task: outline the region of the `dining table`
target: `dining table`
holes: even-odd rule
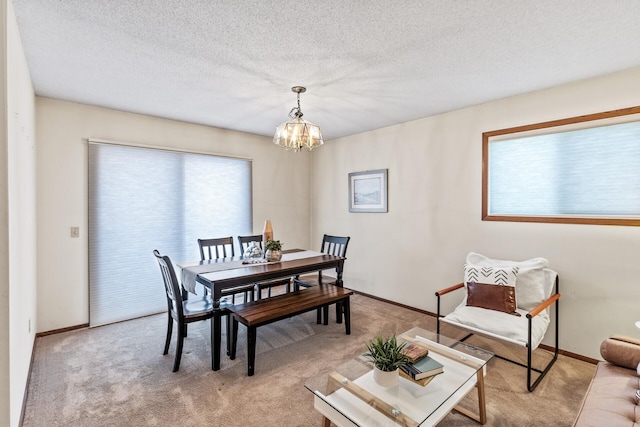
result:
[[[176,265],[182,270],[182,283],[184,288],[191,293],[196,293],[196,283],[200,284],[209,289],[213,300],[214,314],[211,319],[212,337],[212,370],[220,370],[221,337],[223,308],[221,308],[221,294],[223,290],[270,280],[296,276],[306,273],[330,269],[336,269],[336,286],[343,286],[342,276],[344,262],[346,258],[314,251],[301,249],[284,250],[280,261],[272,262],[249,260],[245,260],[241,257],[232,257],[180,263]]]

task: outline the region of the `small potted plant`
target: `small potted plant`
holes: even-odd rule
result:
[[[279,240],[267,240],[265,243],[265,259],[269,262],[273,262],[280,261],[282,256],[282,245]]]
[[[409,357],[402,351],[407,344],[404,342],[399,343],[394,333],[391,337],[385,338],[379,335],[373,340],[367,342],[367,351],[365,354],[374,365],[374,380],[380,385],[386,387],[390,387],[398,384],[399,375],[397,370],[404,364],[410,362]]]

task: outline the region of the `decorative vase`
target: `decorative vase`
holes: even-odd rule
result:
[[[270,220],[266,220],[265,223],[263,231],[263,241],[265,242],[269,240],[273,240],[273,234],[272,225]]]
[[[280,250],[274,250],[268,249],[265,253],[265,259],[269,262],[273,262],[280,261],[282,257],[282,251]]]
[[[254,241],[252,241],[247,248],[243,254],[243,259],[249,261],[262,259],[263,257],[263,252],[259,245]]]
[[[398,385],[399,381],[399,370],[397,369],[393,371],[383,371],[375,367],[374,368],[373,373],[374,381],[379,385],[386,388],[391,387]]]

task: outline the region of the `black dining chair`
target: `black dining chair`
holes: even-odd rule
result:
[[[285,279],[278,279],[257,283],[255,285],[257,295],[256,298],[258,300],[262,299],[262,290],[267,288],[267,297],[271,297],[272,292],[272,288],[285,285],[285,292],[290,292],[290,278]],[[263,244],[263,235],[249,235],[247,236],[238,236],[239,246],[243,254],[246,250],[251,242],[257,242],[261,249],[264,249]]]
[[[174,366],[172,372],[178,372],[180,365],[184,340],[187,334],[187,324],[195,322],[210,319],[213,315],[213,302],[210,296],[206,295],[188,300],[183,299],[182,289],[177,279],[173,265],[169,257],[161,255],[158,250],[152,251],[158,262],[162,274],[168,306],[168,322],[166,340],[163,355],[168,354],[172,335],[174,320],[178,327]],[[222,315],[227,315],[227,337],[230,336],[230,325],[228,315],[229,311],[225,304],[221,304]],[[229,352],[230,345],[228,341],[227,347]]]
[[[226,258],[235,256],[233,241],[233,237],[226,237],[222,238],[198,239],[198,244],[202,261]],[[244,302],[253,301],[253,297],[254,285],[247,285],[223,290],[221,293],[221,297],[231,296],[231,302],[235,305],[235,298],[237,294],[244,294]]]
[[[321,285],[336,285],[337,279],[334,275],[335,271],[327,273],[320,270],[316,273],[293,277],[294,290],[297,290],[301,287],[309,287]],[[323,238],[320,251],[323,253],[342,257],[346,257],[347,248],[351,237],[334,236],[325,234]],[[337,319],[341,319],[341,308],[339,303],[336,308],[336,315]],[[321,323],[321,310],[317,309],[317,323]]]
[[[343,257],[346,257],[347,248],[350,238],[351,237],[345,237],[335,236],[324,234],[321,247],[321,252],[327,254]],[[336,277],[332,275],[336,272],[327,274],[321,270],[316,273],[294,277],[294,286],[297,288],[301,286],[304,287],[308,287],[322,285],[336,284]]]

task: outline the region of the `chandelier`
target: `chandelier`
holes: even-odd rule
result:
[[[323,145],[324,142],[321,134],[320,128],[316,125],[302,119],[303,114],[300,107],[300,93],[306,92],[306,88],[301,86],[295,86],[290,89],[297,94],[297,107],[294,107],[289,113],[290,120],[277,127],[273,139],[274,144],[284,147],[288,151],[298,152],[304,147],[309,151],[319,146]]]

